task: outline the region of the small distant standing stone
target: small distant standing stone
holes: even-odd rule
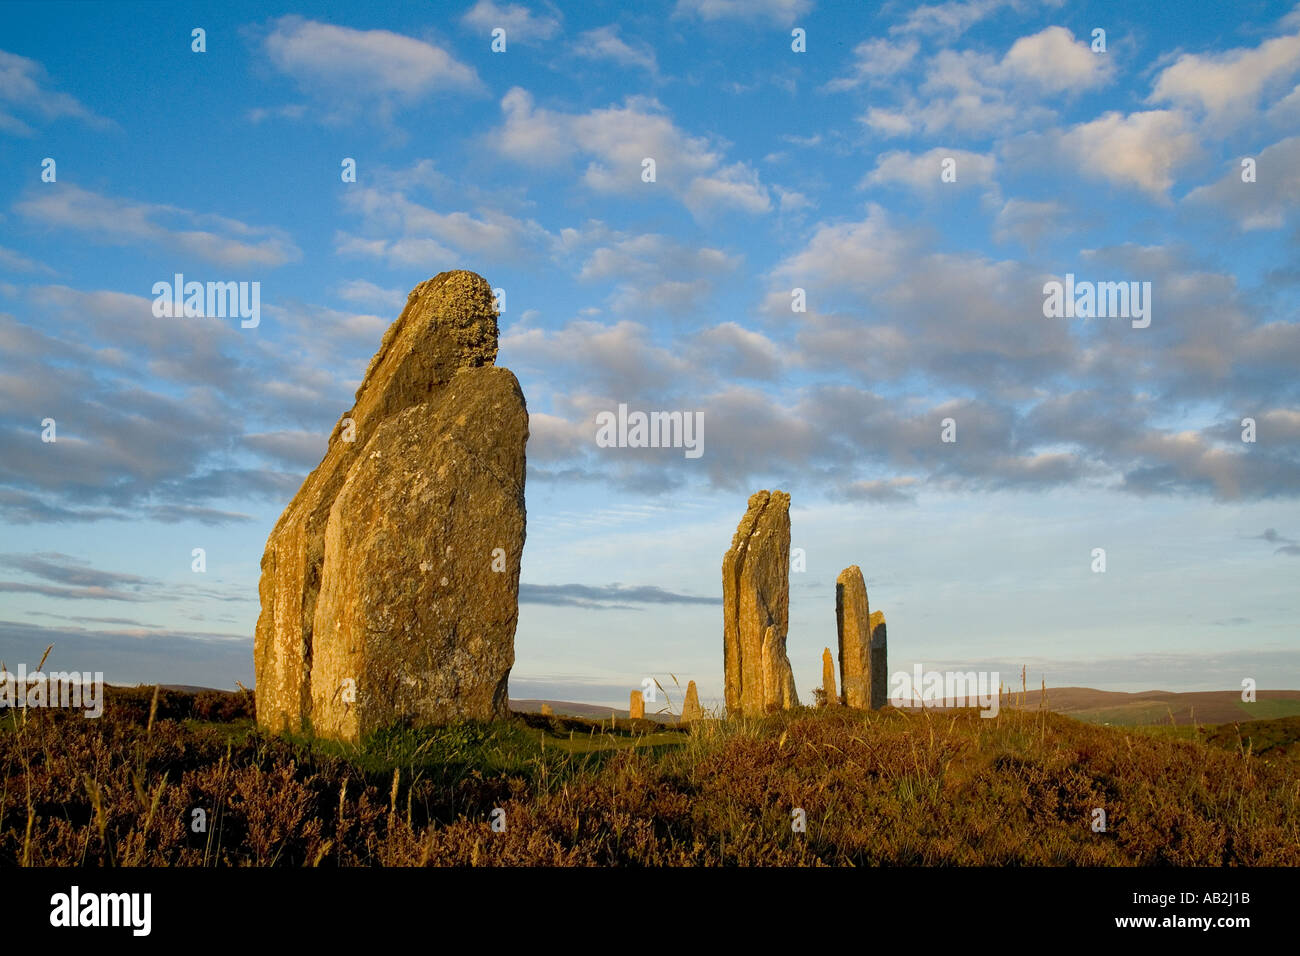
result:
[[[692,679],[688,684],[681,717],[681,723],[688,723],[702,718],[702,712],[699,701],[697,688],[695,683]]]

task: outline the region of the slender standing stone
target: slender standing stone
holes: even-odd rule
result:
[[[834,659],[828,646],[823,652],[823,688],[825,704],[829,706],[835,706],[840,702],[836,692]]]
[[[887,636],[885,617],[882,611],[875,611],[870,616],[870,705],[873,710],[883,708],[888,703]]]
[[[630,696],[629,718],[634,720],[644,718],[644,699],[642,691],[638,690],[632,690]]]
[[[840,667],[840,680],[845,706],[866,709],[871,703],[869,643],[870,639],[868,598],[864,580],[860,568],[854,565],[843,570],[836,580],[836,609]]]

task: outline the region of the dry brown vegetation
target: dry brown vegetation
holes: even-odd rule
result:
[[[55,710],[0,714],[0,865],[633,865],[1223,865],[1295,865],[1300,862],[1300,774],[1295,761],[1265,761],[1238,746],[1220,747],[1143,732],[1086,725],[1061,715],[1005,711],[996,719],[981,719],[974,711],[943,714],[808,708],[759,720],[701,723],[691,732],[651,724],[522,715],[509,722],[381,733],[360,748],[263,736],[252,727],[249,701],[239,695],[163,693],[111,690],[104,717],[94,720]],[[496,806],[506,811],[506,830],[494,833],[488,818]],[[791,832],[792,809],[806,811],[807,833]],[[1107,832],[1092,832],[1092,810],[1106,809]],[[194,808],[207,811],[206,833],[191,830]]]

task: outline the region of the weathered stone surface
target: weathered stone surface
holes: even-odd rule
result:
[[[869,610],[867,593],[860,567],[853,565],[843,570],[836,579],[836,612],[841,685],[843,693],[843,701],[846,706],[865,709],[870,706]]]
[[[436,723],[458,718],[490,719],[508,714],[507,679],[512,664],[520,561],[525,532],[524,455],[529,423],[523,397],[513,373],[495,366],[497,326],[491,289],[479,275],[460,271],[441,274],[414,288],[400,317],[389,327],[357,393],[355,405],[334,428],[324,460],[305,482],[272,531],[263,560],[255,656],[258,720],[270,730],[305,730],[349,740],[394,722]]]
[[[629,719],[643,719],[645,713],[643,692],[639,690],[633,690],[630,694]]]
[[[887,637],[885,617],[882,611],[875,611],[870,614],[870,709],[880,709],[888,703]]]
[[[550,705],[546,703],[542,703],[540,712],[542,716],[553,716],[554,714],[553,710]]]
[[[741,689],[744,682],[741,665],[741,639],[739,627],[739,593],[740,571],[756,521],[769,499],[769,492],[763,491],[751,496],[746,512],[739,524],[730,548],[724,556],[722,565],[724,610],[724,659],[725,703],[728,714],[735,715],[742,713]]]
[[[823,688],[825,704],[830,707],[839,704],[839,699],[836,691],[834,659],[828,646],[823,653]]]
[[[722,563],[724,607],[724,662],[726,702],[729,715],[759,716],[769,709],[797,706],[792,673],[785,650],[788,627],[788,589],[790,540],[789,495],[780,491],[761,491],[750,497],[747,508]]]
[[[702,719],[703,715],[699,700],[697,688],[695,683],[692,679],[688,684],[680,720],[683,724]]]

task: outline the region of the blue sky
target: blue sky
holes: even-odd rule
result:
[[[621,4],[5,4],[0,20],[0,660],[32,663],[53,642],[52,663],[128,681],[250,685],[260,557],[271,526],[312,466],[409,288],[446,268],[472,268],[507,293],[498,362],[518,374],[530,408],[528,533],[512,695],[622,704],[646,676],[697,680],[706,703],[721,694],[720,561],[751,491],[777,487],[792,493],[793,546],[806,551],[807,571],[792,574],[789,652],[803,698],[820,682],[820,649],[835,643],[834,579],[855,562],[889,621],[891,668],[975,666],[1114,690],[1300,687],[1300,387],[1300,7],[1290,3],[1087,3],[963,0],[920,6],[780,0],[682,0],[627,9]],[[617,407],[704,412],[704,454],[595,446],[596,414]],[[151,288],[178,272],[190,280],[260,282],[261,320],[154,318]],[[1070,273],[1085,281],[1151,283],[1151,321],[1045,318],[1043,283]],[[342,159],[356,159],[357,182],[341,181]],[[56,420],[57,442],[41,442],[43,419]],[[1093,573],[1093,548],[1106,549],[1106,573]],[[506,52],[491,51],[493,28],[506,30]],[[206,30],[206,52],[192,52],[192,29]],[[1244,417],[1256,420],[1256,442],[1241,441]],[[807,311],[792,312],[792,289],[805,290]],[[956,422],[956,442],[940,441],[943,419]]]

